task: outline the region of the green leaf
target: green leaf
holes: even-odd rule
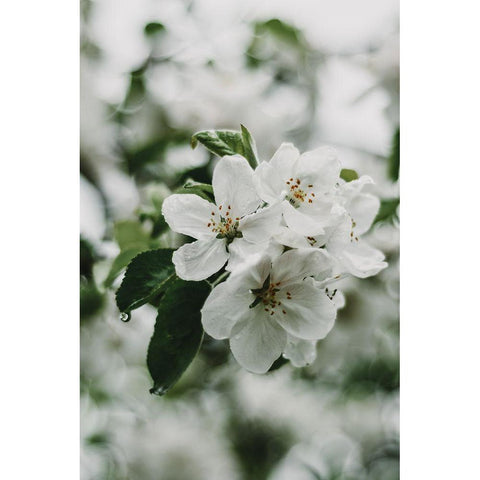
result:
[[[115,223],[114,228],[114,238],[122,251],[127,249],[136,248],[140,248],[140,251],[148,249],[150,245],[150,239],[149,235],[138,221],[132,220],[123,220]]]
[[[393,138],[391,152],[388,161],[388,174],[389,178],[393,181],[397,181],[399,177],[400,159],[400,130],[401,129],[397,128]]]
[[[268,371],[268,373],[272,372],[277,370],[289,362],[287,359],[282,356],[278,357],[280,358],[277,358]]]
[[[147,365],[154,384],[149,393],[163,395],[175,384],[194,358],[200,347],[203,335],[200,310],[211,290],[207,282],[187,282],[177,278],[166,291],[159,308],[154,331],[148,350]]]
[[[187,182],[180,188],[175,191],[175,193],[186,194],[186,193],[191,194],[195,194],[205,199],[210,202],[214,201],[213,187],[209,184],[196,182],[192,180],[187,180]]]
[[[244,157],[245,153],[242,136],[239,131],[229,130],[209,130],[207,131],[201,131],[196,133],[192,136],[191,145],[193,149],[197,146],[198,142],[205,146],[209,151],[218,156],[241,154]]]
[[[92,278],[93,265],[101,258],[95,250],[93,246],[89,241],[82,237],[80,237],[80,275],[82,275],[88,279]]]
[[[147,37],[148,37],[161,33],[165,32],[166,28],[165,27],[162,23],[158,22],[151,22],[147,24],[146,24],[144,28],[144,32]]]
[[[310,49],[308,43],[300,30],[293,26],[278,19],[274,18],[269,20],[254,23],[254,35],[246,51],[247,65],[253,68],[257,68],[262,62],[274,60],[277,55],[282,53],[285,49],[296,52],[299,61],[304,62]]]
[[[400,202],[399,198],[395,198],[393,199],[385,199],[381,200],[380,208],[374,221],[374,223],[398,220],[397,212],[397,208]]]
[[[157,249],[141,253],[134,258],[128,266],[122,283],[116,294],[116,302],[119,309],[122,312],[128,313],[146,303],[153,297],[165,291],[169,280],[174,277],[175,270],[172,261],[173,249]]]
[[[111,287],[116,278],[117,278],[125,267],[129,264],[131,260],[145,249],[141,248],[130,248],[120,252],[111,265],[110,270],[106,278],[103,283],[104,287],[107,288]]]
[[[92,280],[81,279],[80,284],[80,318],[83,320],[87,318],[91,317],[97,313],[102,309],[105,304],[105,300],[104,296],[97,288],[95,284]]]
[[[227,130],[215,130],[201,131],[196,133],[192,136],[191,143],[193,149],[200,143],[211,152],[218,156],[231,155],[239,154],[246,158],[251,166],[255,169],[258,164],[257,154],[255,142],[249,131],[241,124],[241,131]]]
[[[271,19],[265,22],[259,22],[255,24],[255,34],[269,33],[276,37],[280,40],[293,46],[298,47],[304,46],[304,40],[301,31],[293,26],[278,19]]]
[[[359,178],[358,174],[355,170],[349,169],[342,169],[340,173],[340,178],[341,178],[347,182],[354,181],[352,180],[356,180]]]
[[[243,144],[245,153],[245,157],[248,161],[251,167],[254,169],[258,166],[259,162],[258,159],[258,155],[255,141],[250,133],[247,128],[243,125],[241,125],[241,129],[242,139]]]

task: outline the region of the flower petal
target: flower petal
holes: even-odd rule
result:
[[[331,270],[331,259],[329,254],[321,249],[316,249],[307,248],[301,249],[289,250],[273,261],[272,266],[272,282],[276,283],[280,282],[282,287],[293,282],[301,282],[304,278],[325,272],[326,276]]]
[[[197,281],[206,279],[221,269],[228,259],[228,252],[226,251],[225,240],[213,238],[208,240],[200,240],[184,245],[173,253],[172,260],[176,268],[176,272],[179,277],[185,280]]]
[[[250,314],[248,319],[244,319],[235,324],[231,331],[230,346],[231,350],[238,363],[251,372],[260,374],[267,372],[275,360],[280,356],[286,345],[286,333],[276,322],[265,315],[263,310],[257,307],[250,310]]]
[[[282,245],[287,246],[291,248],[310,248],[311,246],[306,237],[295,232],[291,228],[281,226],[279,230],[275,237],[275,240]]]
[[[250,313],[249,305],[254,301],[254,295],[250,293],[248,289],[240,289],[237,281],[229,279],[214,288],[207,299],[201,311],[204,330],[212,337],[218,339],[224,339],[229,337],[233,326],[240,320],[247,317]]]
[[[261,209],[256,212],[245,217],[239,222],[239,229],[246,240],[253,243],[261,243],[267,241],[276,234],[279,229],[282,216],[282,211],[281,206],[278,204],[265,208]]]
[[[286,193],[286,187],[284,179],[280,176],[278,171],[277,171],[267,162],[263,162],[256,168],[253,179],[256,190],[261,199],[265,202],[272,204],[280,202],[284,197]]]
[[[295,175],[304,183],[312,184],[314,192],[326,192],[332,189],[338,181],[341,169],[340,163],[338,159],[337,152],[331,147],[324,146],[312,151],[303,153],[298,160]]]
[[[287,337],[287,343],[283,354],[285,358],[289,359],[292,364],[296,367],[303,367],[312,363],[316,357],[316,341],[306,340],[299,339],[288,334]]]
[[[246,159],[239,155],[233,156],[225,156],[220,159],[215,168],[213,173],[212,184],[216,202],[222,215],[226,215],[229,206],[231,207],[229,214],[234,217],[241,217],[255,211],[261,202],[253,183],[253,171]]]
[[[165,199],[162,206],[162,212],[167,223],[173,231],[199,239],[205,239],[210,238],[215,235],[208,226],[209,220],[216,217],[217,207],[213,204],[202,198],[193,194],[173,194]]]
[[[359,278],[365,278],[376,275],[376,274],[389,265],[384,261],[385,257],[381,251],[361,242],[352,242],[344,250],[337,254],[338,259],[347,272]]]
[[[255,254],[245,259],[245,261],[241,262],[229,278],[229,281],[238,280],[238,284],[245,290],[256,289],[261,288],[271,271],[272,260],[269,254]]]
[[[278,297],[281,298],[281,306],[286,313],[280,312],[276,313],[274,317],[281,326],[290,334],[298,338],[308,340],[315,340],[324,338],[329,332],[333,326],[336,316],[336,311],[335,304],[327,296],[323,290],[315,286],[313,279],[306,279],[305,281],[289,286],[288,291],[292,299],[288,299],[284,291],[278,292]]]
[[[287,200],[282,203],[283,214],[285,221],[290,228],[296,232],[304,236],[313,236],[324,233],[324,229],[322,225],[312,217],[293,207]]]
[[[251,243],[243,238],[238,238],[231,243],[228,248],[230,255],[226,270],[232,272],[251,262],[253,256],[266,255],[272,259],[276,258],[283,252],[283,248],[278,242],[268,241],[260,243]],[[268,265],[268,273],[270,270],[271,265]],[[264,281],[268,274],[263,277]],[[255,289],[259,287],[251,287]]]
[[[292,176],[294,169],[294,167],[300,155],[298,149],[291,143],[282,143],[281,145],[274,154],[269,163],[279,175],[284,182]]]
[[[378,198],[370,194],[360,194],[351,199],[353,200],[346,205],[347,210],[356,224],[354,230],[356,235],[361,235],[369,230],[378,212],[380,206],[380,202]]]

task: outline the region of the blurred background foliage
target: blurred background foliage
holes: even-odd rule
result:
[[[148,0],[81,0],[81,211],[80,262],[81,364],[81,479],[211,480],[216,479],[275,480],[398,479],[399,299],[398,178],[399,172],[398,1],[382,0],[324,2],[305,0],[294,5],[288,1]],[[347,300],[330,335],[318,344],[316,362],[299,370],[280,360],[268,375],[256,376],[240,369],[230,356],[227,343],[205,337],[200,353],[177,385],[162,399],[148,393],[151,383],[146,367],[146,352],[156,316],[155,305],[146,305],[135,311],[129,324],[121,321],[113,298],[126,265],[138,253],[153,248],[178,247],[187,239],[169,231],[160,211],[163,199],[188,181],[210,183],[215,159],[204,147],[190,148],[190,137],[198,130],[218,128],[240,129],[240,124],[247,126],[257,142],[260,158],[267,161],[282,141],[292,141],[303,151],[326,143],[337,147],[344,168],[372,176],[376,184],[371,190],[383,200],[368,241],[385,252],[390,267],[374,278],[363,280],[348,279],[341,285]]]

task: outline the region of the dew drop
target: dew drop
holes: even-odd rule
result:
[[[120,315],[120,320],[125,323],[130,321],[131,319],[131,313],[129,312],[122,312]]]
[[[164,386],[156,385],[150,389],[149,392],[149,393],[154,394],[159,396],[163,396],[169,389],[169,387],[168,386]]]

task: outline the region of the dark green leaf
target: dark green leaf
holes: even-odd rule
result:
[[[287,359],[282,356],[280,356],[272,365],[268,371],[269,372],[275,371],[277,370],[289,362]]]
[[[385,199],[381,200],[380,208],[374,221],[374,223],[389,221],[397,220],[398,218],[397,213],[397,209],[400,202],[399,197],[394,199]]]
[[[120,311],[127,313],[141,306],[149,301],[149,299],[163,292],[167,286],[168,281],[171,277],[173,278],[175,270],[171,260],[172,259],[173,249],[158,249],[144,252],[136,256],[129,264],[124,278],[120,287],[116,294],[116,302]]]
[[[245,153],[244,155],[253,169],[257,167],[259,163],[258,159],[258,155],[255,141],[248,130],[244,125],[241,125],[241,129],[242,139],[243,144]]]
[[[207,131],[202,131],[195,133],[192,137],[191,145],[193,149],[200,143],[211,152],[218,156],[231,155],[239,154],[245,157],[245,151],[242,138],[242,134],[240,132],[231,130],[209,130]]]
[[[175,384],[194,358],[198,351],[203,337],[203,329],[201,323],[201,315],[200,311],[211,289],[207,282],[187,282],[177,278],[166,291],[159,308],[154,332],[149,346],[147,358],[147,365],[155,385],[149,392],[159,395],[163,395]]]
[[[160,213],[155,220],[153,225],[151,234],[152,238],[156,238],[157,237],[161,234],[168,229],[168,225],[165,220],[162,214]]]
[[[399,177],[400,157],[400,130],[398,127],[393,138],[391,152],[388,161],[388,174],[389,178],[393,181],[397,181]]]
[[[349,169],[342,169],[340,173],[340,177],[347,182],[349,182],[355,180],[359,178],[358,174],[355,170]]]

